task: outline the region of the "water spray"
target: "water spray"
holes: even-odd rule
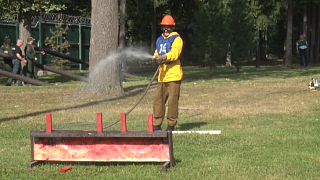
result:
[[[91,91],[95,91],[100,89],[103,85],[105,82],[100,79],[104,71],[106,66],[107,66],[109,61],[118,60],[116,59],[123,58],[128,58],[128,57],[140,59],[155,59],[159,57],[157,56],[153,56],[148,53],[141,51],[137,50],[139,49],[128,48],[120,53],[115,53],[110,55],[106,58],[102,60],[97,64],[93,66],[94,70],[94,71],[90,73],[89,78],[92,81],[97,82],[99,83],[89,83],[87,88],[90,88]],[[131,109],[130,109],[124,114],[128,115],[133,111],[142,100],[145,96],[147,92],[150,88],[155,78],[156,78],[160,68],[160,65],[159,65],[148,85],[141,96]],[[122,120],[120,119],[119,119],[104,127],[102,128],[104,129],[108,128],[120,122]],[[83,125],[87,125],[92,123],[88,123],[86,124],[81,124]]]
[[[133,110],[142,100],[145,96],[147,92],[150,88],[151,85],[159,71],[160,67],[160,65],[159,65],[151,80],[150,81],[150,82],[144,92],[140,98],[136,103],[130,110],[125,113],[127,115],[129,115]],[[112,123],[107,126],[103,127],[104,128],[108,128],[116,124],[122,120],[120,119]],[[157,56],[152,56],[153,59],[157,59],[159,57]]]
[[[126,112],[125,114],[128,115],[132,112],[135,107],[136,109],[136,107],[142,100],[145,96],[147,92],[150,88],[151,85],[159,71],[160,65],[159,65],[151,80],[150,79],[150,83],[149,84],[140,98],[134,105],[131,109]],[[115,121],[107,126],[103,127],[103,129],[108,128],[116,124],[122,120],[120,119],[116,121]],[[152,56],[155,57],[157,56]]]

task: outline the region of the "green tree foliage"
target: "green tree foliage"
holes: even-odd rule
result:
[[[246,0],[233,0],[229,1],[209,0],[207,1],[199,1],[199,3],[203,3],[195,14],[195,22],[192,27],[193,33],[192,40],[193,38],[193,52],[201,62],[211,67],[210,69],[216,65],[220,65],[225,63],[225,59],[227,52],[231,51],[232,59],[237,63],[237,73],[239,70],[241,61],[248,60],[248,52],[253,46],[253,39],[254,31],[253,20],[250,15]]]
[[[64,4],[65,8],[60,11],[64,14],[66,14],[76,16],[80,16],[90,18],[91,16],[91,1],[87,0],[65,0],[61,2],[65,3]]]
[[[240,63],[245,60],[248,60],[249,56],[248,52],[253,46],[254,29],[253,23],[253,19],[249,12],[249,9],[247,5],[246,0],[232,0],[230,3],[229,25],[230,31],[231,41],[230,45],[231,45],[230,51],[231,51],[232,58],[236,63],[237,68],[237,72],[239,72],[240,68]]]
[[[29,0],[1,0],[0,3],[0,17],[4,19],[7,17],[13,15],[11,14],[15,14],[22,12],[30,12],[34,14],[34,13],[43,12],[59,12],[64,13],[70,15],[81,16],[86,17],[90,17],[91,13],[91,2],[87,0],[66,0],[62,1],[60,0]]]
[[[160,26],[159,24],[164,15],[169,14],[173,16],[175,20],[177,27],[190,25],[193,18],[193,13],[197,7],[196,0],[126,0],[126,18],[127,22],[126,29],[126,39],[128,45],[151,45],[151,25],[154,19],[157,26],[157,36],[161,35],[160,34]]]
[[[275,0],[266,1],[262,0],[248,0],[247,3],[248,3],[248,7],[250,10],[249,12],[252,17],[254,20],[254,25],[256,29],[265,30],[271,26],[275,26],[277,22],[281,19],[282,12],[284,12],[282,9],[284,5],[281,1]]]
[[[297,33],[301,33],[304,9],[304,7],[308,7],[308,22],[304,27],[308,26],[308,40],[315,39],[315,37],[310,37],[313,28],[318,33],[317,27],[311,27],[310,20],[317,19],[317,12],[310,13],[313,8],[319,4],[320,0],[257,0],[240,0],[239,7],[233,7],[233,3],[238,3],[237,0],[134,0],[126,0],[126,44],[130,46],[141,46],[154,48],[155,40],[161,33],[159,24],[162,18],[165,14],[169,14],[173,16],[176,22],[176,29],[183,39],[185,44],[184,51],[191,52],[198,57],[194,60],[190,54],[186,55],[189,61],[199,61],[204,64],[213,67],[224,63],[228,48],[233,51],[232,56],[232,61],[238,61],[235,53],[239,47],[235,45],[238,36],[240,29],[244,29],[248,26],[250,37],[256,32],[260,33],[259,40],[257,35],[255,41],[259,43],[261,56],[264,48],[269,50],[265,52],[264,58],[268,54],[273,53],[280,58],[284,56],[284,43],[287,38],[286,32],[287,12],[288,2],[293,2],[293,32],[289,33],[292,37],[292,46],[295,47],[294,43],[297,39]],[[0,0],[0,18],[6,18],[14,14],[21,13],[25,13],[29,16],[20,16],[19,22],[25,22],[28,18],[30,23],[31,15],[41,12],[60,12],[68,15],[91,17],[91,1],[83,0]],[[31,33],[19,33],[19,36],[25,39],[31,35]],[[248,55],[248,50],[254,47],[248,44],[247,50],[241,50],[244,55]],[[236,16],[240,13],[245,14],[245,19]],[[30,27],[27,22],[18,28]],[[193,32],[193,36],[185,36],[191,33],[190,26]],[[234,18],[237,18],[241,23],[236,23]],[[268,40],[264,39],[261,35],[266,35]],[[240,57],[241,61],[247,57]],[[192,42],[188,41],[191,37]],[[25,31],[32,31],[28,29]],[[20,19],[25,18],[23,21]]]
[[[171,14],[167,7],[170,0],[126,0],[126,11],[127,27],[126,32],[127,40],[127,44],[130,45],[146,46],[151,44],[151,26],[155,18],[157,23],[159,23],[164,14]]]
[[[55,31],[50,28],[50,31],[52,36],[45,39],[45,45],[50,47],[53,51],[59,51],[60,49],[63,51],[67,50],[70,46],[69,42],[65,39],[65,36],[63,36],[67,34],[68,26],[64,27],[66,28],[62,28],[62,23],[55,25]],[[60,69],[66,70],[72,68],[66,64],[70,61],[54,56],[51,56],[52,60],[50,61],[52,62],[54,67]],[[63,42],[60,45],[60,37],[62,36]],[[69,52],[63,54],[68,55],[69,55]]]
[[[151,13],[155,10],[150,2],[151,1],[137,0],[127,0],[126,5],[126,16],[127,21],[126,36],[127,43],[129,46],[132,45],[145,45],[150,44],[150,39],[151,35],[150,31]]]
[[[193,52],[200,61],[206,65],[208,64],[210,67],[210,73],[212,76],[212,68],[218,65],[225,63],[225,58],[228,51],[229,46],[230,42],[230,33],[228,21],[228,16],[225,5],[222,1],[218,0],[210,0],[201,6],[199,6],[199,10],[195,12],[195,22],[192,26],[193,34],[191,38],[193,41]]]
[[[31,30],[31,21],[32,15],[36,13],[37,12],[41,12],[60,11],[66,7],[60,2],[62,1],[54,0],[3,0],[1,1],[0,2],[0,18],[4,19],[8,19],[12,14],[16,14],[19,13],[19,20],[18,18],[19,26],[19,38],[25,40],[29,37],[30,37],[32,33]]]
[[[12,15],[12,14],[16,14],[22,12],[29,12],[34,13],[42,11],[45,12],[60,11],[67,8],[64,4],[61,4],[61,1],[57,0],[8,0],[1,0],[0,3],[0,16],[1,18],[5,18]]]

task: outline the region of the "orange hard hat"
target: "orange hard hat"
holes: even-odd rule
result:
[[[164,17],[161,22],[160,24],[163,25],[175,25],[175,23],[173,17],[169,15],[168,15],[164,16]]]

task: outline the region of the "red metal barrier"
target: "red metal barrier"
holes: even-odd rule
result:
[[[148,132],[153,132],[153,114],[148,114]]]
[[[166,173],[167,166],[173,167],[174,163],[172,136],[172,131],[167,131],[151,132],[152,113],[148,115],[148,131],[127,131],[125,121],[125,113],[121,113],[121,131],[102,131],[102,113],[97,113],[97,131],[67,130],[51,130],[51,114],[47,113],[47,131],[30,131],[31,143],[31,163],[27,166],[32,168],[35,164],[47,161],[85,162],[159,162],[163,162],[162,171]]]
[[[121,113],[121,132],[127,132],[126,127],[126,114],[125,113]]]
[[[51,113],[47,113],[46,116],[46,121],[47,125],[46,123],[47,126],[46,131],[47,133],[51,133],[52,131],[52,120]]]
[[[102,118],[102,113],[97,113],[97,132],[100,133],[103,131]]]

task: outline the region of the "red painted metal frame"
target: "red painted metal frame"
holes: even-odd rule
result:
[[[148,114],[148,132],[153,132],[153,114]]]
[[[47,131],[30,131],[31,149],[31,162],[28,167],[32,168],[35,164],[50,161],[85,162],[163,162],[162,171],[166,173],[167,166],[173,167],[174,163],[172,136],[172,131],[165,131],[153,132],[153,127],[152,125],[153,117],[152,113],[148,115],[148,131],[126,131],[126,113],[121,113],[121,131],[103,131],[102,126],[102,113],[97,113],[97,131],[65,130],[51,130],[51,114],[47,114]]]
[[[52,131],[52,120],[51,113],[47,113],[46,116],[46,125],[47,125],[46,129],[47,133],[51,133]]]
[[[97,113],[97,132],[100,133],[103,131],[102,118],[102,113]]]
[[[121,132],[127,132],[126,127],[126,114],[125,113],[121,113]]]

